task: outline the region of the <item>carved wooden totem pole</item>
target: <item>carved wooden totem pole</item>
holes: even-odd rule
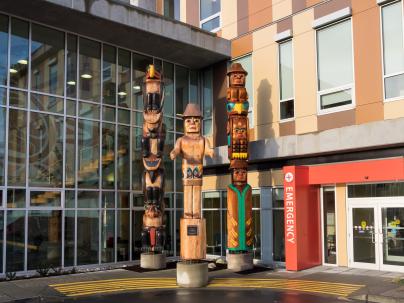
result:
[[[197,104],[188,104],[183,115],[185,135],[177,139],[174,149],[171,151],[170,156],[173,161],[179,154],[183,157],[182,166],[184,193],[184,216],[180,220],[180,238],[181,246],[180,255],[183,262],[177,265],[177,283],[181,286],[203,286],[207,284],[207,263],[200,263],[198,262],[206,257],[206,223],[205,219],[201,217],[201,194],[203,170],[203,159],[205,155],[213,158],[214,152],[210,147],[208,140],[201,135],[201,125],[202,115]],[[197,275],[200,277],[191,282],[188,273],[192,273],[193,276]]]
[[[233,63],[228,71],[229,85],[227,92],[227,112],[228,116],[227,127],[228,149],[228,156],[230,161],[231,183],[227,189],[227,226],[228,236],[227,245],[229,252],[227,258],[228,268],[237,271],[249,269],[253,267],[253,262],[251,251],[253,243],[252,204],[252,191],[251,186],[247,183],[248,149],[248,131],[249,127],[248,114],[249,105],[248,100],[248,94],[245,87],[247,73],[239,63]]]
[[[141,267],[146,268],[165,268],[165,257],[163,253],[165,240],[165,226],[163,221],[164,209],[164,167],[162,162],[165,137],[165,126],[163,122],[164,85],[162,75],[155,69],[154,65],[150,65],[147,70],[144,82],[143,91],[144,115],[142,142],[142,152],[144,168],[142,179],[145,207],[145,212],[143,216],[142,243]]]

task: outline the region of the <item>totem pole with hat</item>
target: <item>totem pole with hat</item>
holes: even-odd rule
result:
[[[141,267],[146,268],[160,268],[165,267],[165,258],[163,253],[165,241],[165,226],[163,221],[164,207],[164,169],[162,161],[165,137],[166,133],[163,121],[164,85],[161,73],[157,71],[153,65],[149,65],[145,77],[143,85],[143,99],[144,111],[143,116],[142,151],[144,170],[142,178],[142,183],[145,207],[145,212],[143,216],[143,225],[141,237],[142,241]],[[161,260],[156,263],[156,259]]]
[[[170,153],[170,157],[173,161],[179,154],[182,158],[182,167],[184,200],[184,214],[180,221],[180,238],[181,246],[180,253],[181,259],[185,265],[191,265],[197,263],[206,257],[206,221],[201,215],[201,196],[203,169],[203,160],[205,156],[214,157],[214,151],[210,146],[209,142],[201,133],[202,114],[197,104],[191,103],[187,105],[183,115],[185,135],[177,139],[174,148]],[[182,275],[177,264],[177,281],[180,286],[189,286],[187,277],[183,282],[188,285],[182,285]],[[197,267],[188,266],[188,269],[182,269],[186,271],[198,271]],[[206,267],[206,284],[207,282],[207,265]],[[206,263],[201,263],[201,265],[206,265]]]
[[[226,106],[228,118],[227,125],[228,151],[228,156],[230,161],[231,183],[227,189],[227,227],[228,235],[227,246],[229,253],[227,256],[228,268],[236,271],[249,269],[253,267],[251,250],[253,245],[252,202],[252,191],[251,186],[247,183],[248,149],[248,131],[249,127],[248,114],[249,105],[248,100],[248,94],[245,87],[247,73],[239,62],[232,64],[227,73],[229,84],[227,91],[227,102]]]

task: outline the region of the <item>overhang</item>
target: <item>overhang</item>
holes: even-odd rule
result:
[[[99,40],[135,51],[187,66],[194,69],[199,69],[230,58],[230,42],[211,33],[189,25],[131,5],[121,0],[0,0],[0,11],[47,25]]]

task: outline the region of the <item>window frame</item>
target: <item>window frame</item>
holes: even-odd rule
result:
[[[210,30],[210,32],[214,33],[218,32],[221,28],[222,26],[221,9],[221,2],[220,5],[220,11],[210,16],[203,19],[201,19],[201,1],[203,0],[199,0],[199,27],[203,30],[202,25],[209,21],[210,21],[216,18],[217,17],[219,17],[219,27],[213,28],[215,29]],[[222,0],[217,0],[220,1]]]
[[[278,66],[277,64],[278,69],[277,73],[278,77],[279,93],[279,111],[278,109],[279,117],[279,121],[280,123],[284,123],[288,122],[295,121],[296,115],[295,108],[296,110],[295,103],[295,76],[294,69],[295,71],[294,60],[294,48],[293,37],[286,38],[288,39],[278,41],[278,47],[277,58]],[[280,46],[285,43],[289,43],[287,42],[291,42],[292,52],[292,76],[293,98],[281,99],[281,79],[280,52]],[[281,103],[286,102],[288,101],[293,101],[293,117],[282,119],[281,116]]]
[[[383,100],[385,103],[390,102],[402,100],[404,100],[404,92],[401,96],[390,98],[386,98],[386,87],[385,83],[387,78],[391,78],[399,75],[403,75],[404,77],[404,68],[401,72],[397,72],[392,74],[385,75],[384,49],[384,44],[383,40],[384,36],[383,21],[382,11],[385,7],[396,4],[397,3],[401,3],[402,30],[403,36],[403,44],[404,42],[404,5],[403,0],[391,0],[393,1],[388,1],[383,3],[379,5],[380,35],[381,54],[382,72],[382,78],[383,96]]]
[[[335,113],[354,109],[356,106],[356,100],[355,77],[355,59],[354,50],[353,27],[353,23],[352,16],[318,27],[315,31],[315,51],[316,82],[317,90],[316,94],[317,98],[317,116]],[[343,23],[348,21],[350,22],[351,38],[352,73],[352,83],[328,89],[320,90],[319,83],[319,76],[318,39],[318,32],[324,29]],[[351,103],[346,105],[338,106],[326,109],[321,109],[321,97],[328,94],[333,93],[340,92],[351,89]]]

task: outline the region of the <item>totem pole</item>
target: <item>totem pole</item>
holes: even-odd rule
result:
[[[179,154],[183,157],[182,166],[184,193],[184,216],[180,220],[180,240],[181,246],[180,255],[183,262],[177,263],[177,282],[180,286],[187,287],[198,287],[205,286],[208,281],[208,270],[207,263],[199,262],[206,257],[206,223],[205,219],[201,217],[201,194],[203,170],[203,160],[205,155],[213,157],[215,152],[210,148],[208,140],[201,135],[201,125],[202,115],[197,104],[188,104],[183,115],[185,135],[177,139],[174,149],[170,152],[170,157],[173,161]],[[193,279],[189,277],[198,277]]]
[[[227,90],[227,106],[226,104],[228,118],[227,125],[228,151],[228,156],[230,161],[231,183],[227,189],[227,227],[228,235],[227,246],[229,253],[227,257],[228,268],[235,271],[241,271],[253,268],[253,260],[251,252],[253,241],[252,210],[252,191],[251,186],[247,183],[248,137],[249,122],[248,119],[248,94],[245,87],[247,73],[239,63],[233,63],[228,71],[227,75],[229,79],[229,87]]]
[[[142,183],[145,207],[145,212],[143,216],[142,243],[141,267],[154,269],[165,268],[166,264],[163,251],[165,242],[165,226],[163,221],[164,209],[164,168],[162,164],[163,151],[166,132],[163,122],[164,85],[162,75],[155,69],[154,65],[149,65],[145,77],[143,88],[144,120],[143,124],[142,145],[142,151],[144,170],[142,177]]]

